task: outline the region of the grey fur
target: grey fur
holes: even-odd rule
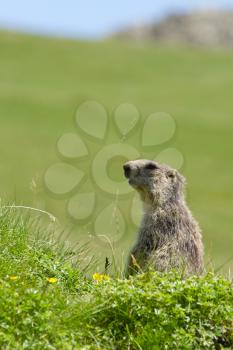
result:
[[[203,248],[201,231],[197,223],[193,217],[185,201],[183,190],[185,179],[178,171],[169,167],[150,160],[137,160],[128,162],[124,165],[125,175],[128,179],[131,186],[137,190],[144,205],[144,213],[139,230],[137,240],[130,253],[126,268],[126,276],[137,271],[145,270],[150,266],[159,271],[166,271],[172,268],[182,269],[186,274],[195,273],[201,273],[203,269]]]

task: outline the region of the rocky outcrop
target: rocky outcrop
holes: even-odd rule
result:
[[[132,27],[117,34],[117,37],[141,41],[150,40],[155,40],[164,42],[185,43],[197,45],[212,46],[216,47],[221,46],[233,47],[233,11],[228,12],[224,11],[211,10],[209,11],[193,12],[193,13],[182,15],[173,15],[166,18],[160,22],[141,26]]]

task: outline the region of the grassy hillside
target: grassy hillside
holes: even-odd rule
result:
[[[13,349],[94,349],[169,349],[185,350],[192,349],[231,349],[233,345],[232,317],[233,313],[233,294],[232,283],[223,277],[210,274],[203,277],[191,277],[185,280],[177,273],[161,274],[150,272],[125,280],[112,276],[96,274],[87,278],[80,269],[81,251],[76,257],[72,256],[72,251],[62,248],[53,238],[53,231],[48,231],[48,236],[42,236],[37,223],[23,219],[14,212],[1,209],[0,225],[0,305],[1,309],[0,324],[0,349]]]
[[[36,206],[34,195],[30,189],[30,181],[37,175],[42,176],[46,168],[57,161],[56,142],[59,136],[68,131],[74,130],[73,118],[77,105],[85,99],[93,99],[102,102],[110,112],[121,102],[129,102],[137,105],[144,117],[153,112],[162,111],[170,113],[176,119],[177,129],[175,137],[162,147],[172,146],[180,149],[186,159],[183,171],[188,180],[188,199],[194,214],[200,222],[203,231],[207,255],[212,257],[215,266],[219,266],[232,254],[233,240],[232,230],[233,224],[232,208],[233,196],[232,178],[233,174],[232,152],[233,112],[232,94],[233,90],[233,60],[232,52],[211,52],[194,49],[173,48],[145,45],[138,46],[116,42],[93,43],[41,38],[2,32],[0,36],[1,55],[0,60],[0,146],[1,153],[0,172],[0,195],[10,200]],[[52,212],[66,223],[65,202],[52,199],[45,193],[40,192],[39,197],[46,209]],[[130,236],[118,246],[119,250],[127,250],[133,239],[135,228],[132,227]],[[224,268],[229,269],[230,263]]]

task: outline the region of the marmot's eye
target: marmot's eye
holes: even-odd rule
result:
[[[151,162],[152,163],[149,163],[144,167],[149,170],[153,170],[158,169],[158,167],[155,163]]]

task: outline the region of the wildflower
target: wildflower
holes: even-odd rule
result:
[[[12,275],[14,276],[9,276],[9,279],[13,281],[17,280],[18,278],[18,276]]]
[[[53,277],[49,277],[51,278],[47,278],[47,280],[49,283],[53,283],[52,284],[57,282],[57,278]]]
[[[96,274],[92,274],[94,275],[92,276],[95,281],[97,282],[106,281],[107,281],[111,278],[107,275],[98,273],[94,273]]]

